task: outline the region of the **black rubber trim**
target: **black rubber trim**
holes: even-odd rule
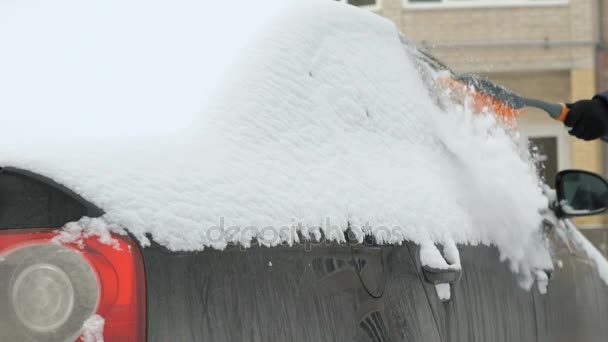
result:
[[[13,167],[2,167],[0,170],[0,175],[2,173],[19,175],[40,182],[66,195],[85,207],[87,212],[86,216],[91,217],[102,217],[105,213],[103,210],[65,186],[60,184],[49,178],[33,172],[26,170]]]

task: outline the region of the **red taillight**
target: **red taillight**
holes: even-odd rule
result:
[[[118,245],[103,244],[94,236],[82,239],[82,245],[70,244],[57,244],[50,241],[57,235],[58,229],[11,229],[0,231],[0,341],[51,340],[67,341],[79,339],[83,322],[96,313],[104,319],[103,337],[107,341],[144,341],[146,328],[145,277],[142,257],[138,245],[128,236],[112,234]]]

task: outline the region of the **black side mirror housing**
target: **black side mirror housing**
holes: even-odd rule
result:
[[[599,214],[608,210],[608,183],[605,179],[598,175],[587,171],[577,170],[565,170],[558,173],[556,179],[556,185],[557,201],[555,207],[558,217],[564,217],[587,216]]]

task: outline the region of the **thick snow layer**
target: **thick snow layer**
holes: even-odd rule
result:
[[[0,3],[0,106],[3,142],[0,151],[0,165],[25,168],[57,180],[105,210],[105,221],[130,229],[145,245],[148,232],[155,240],[173,250],[199,250],[205,247],[224,248],[230,241],[248,245],[253,237],[268,245],[296,241],[296,228],[340,240],[349,223],[354,231],[374,234],[382,242],[494,244],[515,269],[530,278],[536,268],[551,268],[550,256],[538,230],[542,219],[539,210],[548,206],[534,169],[510,134],[499,126],[492,115],[475,115],[465,106],[451,105],[443,111],[434,103],[419,72],[392,23],[366,11],[332,1],[258,1],[253,4],[216,5],[188,0],[171,1],[109,0],[93,3],[73,0],[6,2]]]

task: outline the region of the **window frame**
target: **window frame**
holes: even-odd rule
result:
[[[546,136],[532,135],[527,136],[530,146],[540,146],[532,140],[539,139],[554,139],[555,143],[555,172],[554,176],[556,177],[559,172],[564,169],[560,168],[562,161],[562,157],[560,154],[560,140],[559,136],[552,135],[548,133]],[[555,184],[556,178],[550,179],[554,182],[549,182],[549,179],[544,178],[545,183],[553,188]],[[540,152],[544,152],[545,154],[549,154],[547,150],[537,150],[536,152],[540,154]],[[546,173],[547,164],[544,164],[544,169]],[[539,172],[542,170],[538,170]]]
[[[569,137],[566,129],[565,131],[561,125],[553,124],[544,125],[540,124],[531,124],[526,125],[521,125],[520,128],[521,132],[524,133],[527,138],[557,138],[557,165],[558,171],[570,168],[571,163],[570,156],[570,150]]]
[[[447,9],[470,8],[498,8],[521,7],[539,7],[562,6],[569,6],[570,0],[510,0],[506,1],[496,0],[440,0],[432,2],[412,2],[409,0],[402,0],[402,4],[404,8],[409,10],[424,9]]]
[[[359,6],[353,5],[349,3],[349,0],[336,0],[342,3],[348,4],[362,9],[373,10],[377,10],[381,9],[382,5],[382,0],[375,0],[375,4],[373,5],[369,5]],[[402,0],[407,2],[409,0]]]

